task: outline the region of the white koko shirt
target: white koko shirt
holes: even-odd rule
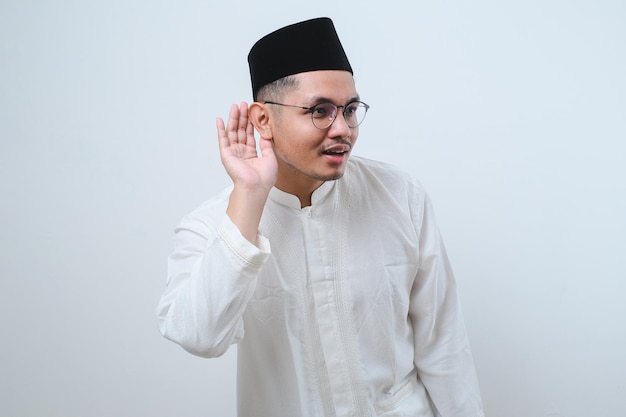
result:
[[[243,417],[398,416],[415,417],[477,417],[484,416],[474,366],[459,305],[456,284],[435,222],[430,201],[420,184],[391,166],[353,156],[342,179],[325,183],[313,193],[311,207],[301,208],[297,197],[273,188],[262,215],[257,248],[244,238],[225,213],[230,190],[210,200],[183,219],[175,234],[175,249],[169,259],[168,283],[157,310],[161,334],[197,356],[220,357],[233,343],[238,343],[238,416]]]

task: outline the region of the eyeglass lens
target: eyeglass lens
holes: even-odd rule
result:
[[[324,129],[329,127],[337,116],[338,107],[331,103],[322,103],[311,108],[312,112],[313,123],[317,128]],[[367,108],[365,104],[361,102],[353,102],[343,106],[343,115],[348,126],[352,128],[356,127],[364,120],[367,110]]]

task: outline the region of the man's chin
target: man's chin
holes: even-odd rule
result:
[[[337,174],[333,176],[328,178],[328,181],[332,181],[337,180],[342,178],[344,174],[344,172],[340,172],[342,173],[337,173]]]
[[[342,171],[338,171],[332,174],[331,174],[324,176],[319,175],[318,179],[324,181],[332,181],[337,180],[342,178],[344,174],[344,173],[343,169]]]

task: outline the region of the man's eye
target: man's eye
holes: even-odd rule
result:
[[[329,110],[328,106],[322,105],[313,108],[312,111],[313,117],[318,118],[323,118],[328,116],[331,112],[331,110]]]
[[[348,115],[352,115],[357,111],[358,107],[358,103],[352,103],[348,105],[347,105],[345,109],[345,114]]]

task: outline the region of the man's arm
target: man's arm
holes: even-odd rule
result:
[[[476,373],[463,319],[455,279],[445,249],[435,222],[433,210],[428,196],[424,195],[423,210],[419,227],[420,263],[419,270],[411,294],[410,316],[414,329],[414,360],[420,378],[424,384],[438,412],[437,416],[448,417],[484,417],[482,403]]]
[[[226,196],[218,197],[185,218],[177,228],[174,238],[174,251],[169,258],[167,287],[157,308],[160,332],[167,338],[177,343],[193,354],[208,357],[218,356],[243,337],[242,315],[256,287],[256,277],[269,256],[269,242],[259,234],[258,229],[265,202],[276,177],[276,161],[269,140],[261,140],[262,158],[257,155],[253,126],[248,119],[248,108],[245,102],[239,107],[234,104],[231,108],[227,127],[221,119],[217,119],[217,129],[222,162],[233,182],[233,189],[226,203]]]
[[[239,229],[244,237],[254,244],[256,244],[257,233],[264,206],[270,190],[276,181],[277,165],[271,142],[261,137],[259,143],[262,155],[258,157],[254,135],[254,128],[248,117],[248,105],[244,102],[238,107],[232,104],[227,127],[221,118],[217,118],[217,127],[221,159],[226,170],[233,182],[234,187],[230,196],[227,214]]]

